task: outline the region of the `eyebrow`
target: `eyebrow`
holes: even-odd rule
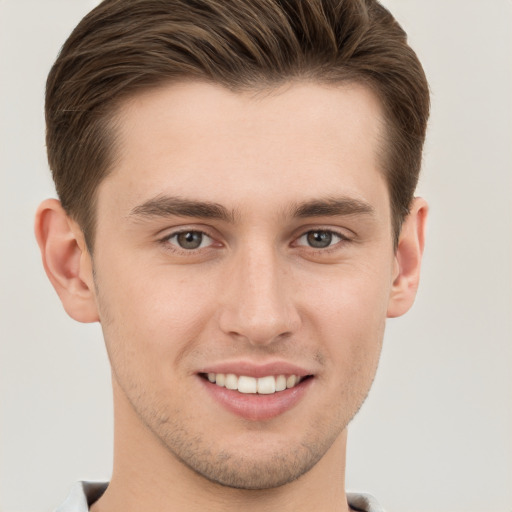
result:
[[[295,205],[292,211],[292,216],[299,218],[311,217],[330,216],[368,215],[375,216],[375,210],[373,206],[368,203],[358,199],[348,197],[332,198],[313,200]]]
[[[133,208],[128,217],[143,218],[166,217],[173,216],[222,220],[233,224],[238,216],[237,210],[229,210],[220,204],[213,202],[192,200],[174,196],[158,195]],[[335,198],[316,199],[292,205],[290,212],[292,217],[299,218],[330,216],[368,215],[373,216],[376,212],[371,205],[358,199],[346,197]]]
[[[233,223],[235,220],[236,214],[234,210],[230,211],[223,206],[213,202],[199,201],[164,195],[159,195],[133,208],[130,212],[129,217],[135,217],[146,218],[175,216],[184,217],[192,217],[221,220]]]

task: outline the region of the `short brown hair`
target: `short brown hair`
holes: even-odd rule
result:
[[[388,11],[375,0],[105,0],[82,20],[66,41],[48,77],[46,93],[47,152],[58,195],[66,212],[80,224],[91,251],[94,237],[96,188],[112,168],[115,160],[115,113],[121,102],[137,92],[168,82],[195,79],[221,84],[233,90],[279,85],[287,80],[304,79],[326,83],[357,82],[365,84],[376,93],[382,104],[386,120],[386,148],[383,168],[389,188],[395,243],[399,234],[402,221],[407,214],[417,184],[429,110],[429,91],[425,75],[417,56],[407,43],[406,34]]]

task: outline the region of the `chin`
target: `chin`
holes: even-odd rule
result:
[[[197,465],[197,461],[189,461],[188,466],[197,473],[211,482],[224,487],[243,490],[259,490],[279,488],[296,480],[311,469],[321,457],[316,457],[312,460],[311,453],[306,461],[302,450],[298,450],[292,455],[276,454],[266,460],[256,460],[249,458],[232,457],[222,453],[216,458],[215,462],[203,460]]]
[[[324,456],[338,436],[333,431],[326,436],[300,440],[296,439],[288,444],[274,443],[265,436],[242,446],[233,441],[228,448],[212,445],[196,439],[192,442],[189,437],[186,441],[174,432],[171,440],[167,438],[165,443],[170,452],[195,473],[215,484],[233,489],[250,490],[258,490],[278,488],[295,481],[314,467],[320,459]]]

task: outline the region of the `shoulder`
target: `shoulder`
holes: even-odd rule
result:
[[[88,512],[90,505],[100,498],[107,488],[108,483],[104,482],[86,482],[82,481],[74,484],[69,493],[68,496],[61,506],[56,509],[55,512]]]
[[[88,482],[82,481],[74,484],[69,493],[66,499],[61,506],[56,509],[55,512],[88,512],[91,505],[100,498],[108,486],[108,482]],[[374,497],[369,494],[361,493],[347,493],[348,502],[351,508],[360,512],[386,512],[380,506]]]
[[[366,493],[347,493],[348,502],[351,508],[357,511],[362,512],[385,512],[383,508],[379,504],[375,498],[371,495]]]

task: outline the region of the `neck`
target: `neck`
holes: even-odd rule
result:
[[[120,510],[127,512],[150,510],[157,512],[177,511],[196,512],[207,510],[211,512],[233,512],[242,510],[249,512],[276,510],[283,512],[295,512],[316,510],[324,512],[346,512],[350,510],[347,503],[344,485],[345,474],[346,430],[337,438],[322,459],[310,470],[294,481],[276,488],[257,490],[249,490],[230,488],[208,480],[188,467],[175,457],[151,431],[142,423],[122,394],[114,387],[114,412],[115,424],[114,447],[114,462],[112,478],[106,492],[91,508],[91,512],[112,512]]]

